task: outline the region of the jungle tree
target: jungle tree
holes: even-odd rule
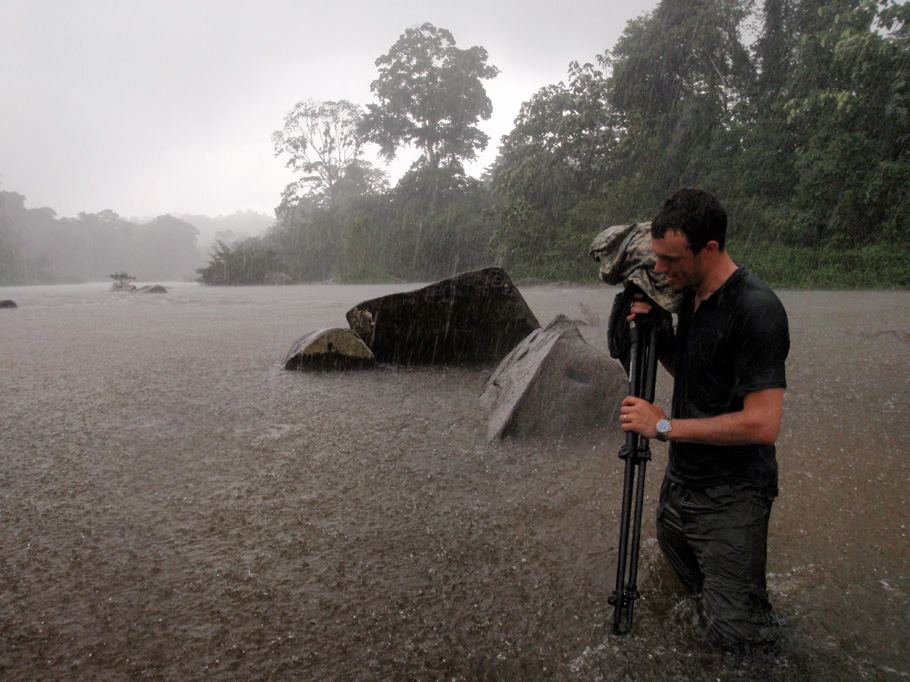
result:
[[[333,205],[345,180],[356,173],[363,174],[369,165],[360,158],[362,142],[356,131],[362,112],[360,107],[346,100],[316,102],[311,99],[297,103],[285,118],[283,129],[273,132],[274,156],[287,156],[286,166],[300,176],[284,189],[279,214],[287,210],[305,196],[311,202],[323,205]]]
[[[471,160],[486,146],[489,137],[477,127],[478,120],[488,120],[492,112],[492,106],[482,82],[498,75],[498,68],[487,64],[487,52],[483,47],[458,48],[451,32],[426,22],[421,27],[406,30],[388,52],[376,60],[379,76],[370,86],[378,101],[368,106],[359,128],[365,140],[378,144],[383,158],[392,159],[400,147],[413,145],[421,150],[429,168],[435,170],[443,161]]]
[[[586,254],[576,246],[577,227],[586,235],[597,225],[599,217],[588,210],[602,185],[608,181],[617,142],[615,115],[609,102],[606,76],[603,70],[604,58],[598,57],[598,66],[573,62],[569,65],[568,80],[543,87],[522,105],[511,132],[503,137],[499,155],[491,173],[492,186],[499,200],[498,228],[493,237],[498,263],[520,274],[567,277],[574,264],[589,267]]]

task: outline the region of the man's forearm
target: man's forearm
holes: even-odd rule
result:
[[[751,445],[756,444],[773,445],[777,438],[782,418],[783,396],[783,389],[768,389],[748,394],[744,399],[743,410],[711,417],[691,419],[673,419],[670,440],[675,440],[720,445]]]
[[[737,445],[774,444],[778,435],[781,423],[784,391],[781,387],[756,391],[745,396],[741,411],[703,418],[676,418],[671,421],[672,427],[668,435],[669,440],[701,443],[713,445]],[[620,424],[623,431],[635,431],[649,438],[656,438],[656,424],[666,415],[659,406],[639,398],[630,396],[624,400],[620,410]]]
[[[776,426],[756,418],[743,411],[705,418],[685,419],[673,419],[669,440],[717,445],[733,445],[774,444],[777,434]]]

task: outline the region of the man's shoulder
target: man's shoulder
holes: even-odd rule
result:
[[[771,287],[763,281],[748,272],[744,272],[734,315],[734,326],[744,338],[761,339],[763,343],[775,345],[779,343],[789,344],[789,321],[785,307]]]
[[[740,303],[746,310],[755,309],[766,310],[770,308],[786,314],[784,307],[778,296],[768,284],[742,267],[738,270],[737,293]]]

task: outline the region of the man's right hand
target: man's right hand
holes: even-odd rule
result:
[[[673,362],[673,338],[672,321],[669,321],[668,337],[661,338],[660,327],[658,333],[658,358],[670,375],[675,377],[675,370]],[[629,315],[625,318],[630,323],[634,321],[638,315],[645,317],[653,311],[653,307],[651,303],[644,301],[637,296],[631,305]],[[668,316],[670,315],[658,308],[658,312]],[[658,321],[661,315],[657,315]]]
[[[635,300],[630,307],[630,314],[625,318],[630,322],[634,321],[637,315],[645,316],[651,312],[652,306],[647,302],[640,300]]]

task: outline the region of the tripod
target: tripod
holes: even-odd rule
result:
[[[632,431],[626,433],[626,440],[618,455],[625,463],[616,582],[615,589],[608,602],[614,606],[613,634],[620,635],[627,634],[632,628],[634,604],[640,595],[637,590],[637,578],[646,467],[651,455],[648,439]],[[645,316],[638,315],[631,323],[630,335],[631,339],[629,370],[629,395],[653,402],[654,397],[657,362],[657,326],[655,317],[652,313]],[[634,495],[634,518],[632,516]]]

